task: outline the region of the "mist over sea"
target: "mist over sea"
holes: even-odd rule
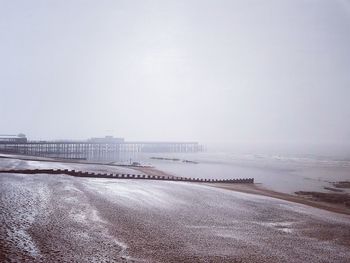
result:
[[[254,178],[256,182],[269,189],[286,193],[293,193],[296,191],[328,191],[323,187],[332,187],[332,182],[350,180],[350,155],[348,152],[348,147],[334,145],[330,146],[310,145],[298,148],[284,147],[277,145],[273,147],[265,147],[262,145],[255,147],[247,145],[220,145],[207,145],[206,151],[197,153],[159,153],[139,154],[124,158],[124,162],[136,161],[153,166],[163,171],[170,173],[174,175],[186,177],[227,179],[232,178]],[[165,160],[155,159],[151,157],[171,159],[175,160]]]

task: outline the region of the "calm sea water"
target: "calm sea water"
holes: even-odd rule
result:
[[[152,165],[159,169],[178,176],[213,179],[214,178],[222,179],[237,178],[254,178],[256,182],[269,189],[287,193],[291,193],[302,190],[309,191],[327,191],[323,187],[332,187],[331,182],[350,180],[350,160],[345,158],[320,156],[314,155],[286,155],[264,154],[254,154],[222,152],[203,152],[205,153],[171,154],[144,154],[130,157],[126,162],[135,161]],[[180,160],[162,160],[152,159],[152,157],[175,158]],[[184,162],[184,160],[192,161],[197,163],[192,163]]]

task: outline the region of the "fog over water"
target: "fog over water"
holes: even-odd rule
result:
[[[350,2],[343,0],[331,0],[263,1],[162,1],[14,1],[0,1],[0,109],[2,134],[24,132],[31,139],[81,139],[109,134],[132,140],[195,140],[206,144],[229,142],[242,145],[248,149],[277,152],[283,148],[298,153],[321,152],[348,153],[350,137],[350,73]]]

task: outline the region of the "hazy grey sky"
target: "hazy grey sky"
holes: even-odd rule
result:
[[[30,1],[0,0],[0,133],[25,133],[32,138],[82,138],[111,134],[133,140],[179,140],[261,142],[350,142],[350,1],[324,0],[236,0],[132,1],[105,0]]]

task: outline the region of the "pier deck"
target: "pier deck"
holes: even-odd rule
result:
[[[203,150],[202,146],[195,142],[144,142],[140,141],[120,142],[112,142],[108,143],[102,142],[78,141],[29,141],[24,143],[22,142],[0,142],[0,153],[8,153],[34,156],[47,157],[70,159],[111,159],[116,158],[123,153],[167,153],[171,152],[176,153],[183,153],[198,152]]]

